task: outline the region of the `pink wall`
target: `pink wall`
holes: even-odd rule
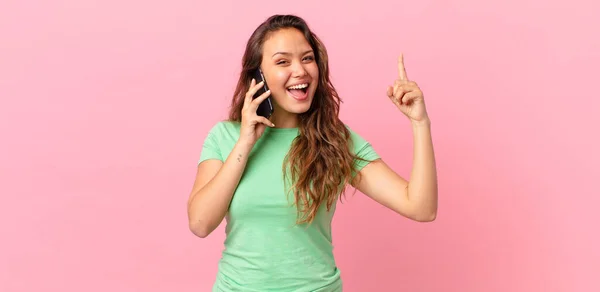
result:
[[[340,206],[334,225],[335,249],[347,291],[600,291],[598,239],[599,172],[598,168],[599,78],[600,24],[592,19],[600,6],[589,1],[552,2],[548,1],[440,1],[364,1],[360,4],[308,1],[293,2],[171,1],[12,1],[0,3],[0,181],[1,205],[0,220],[0,291],[210,291],[224,237],[222,226],[207,239],[195,238],[188,229],[185,208],[203,138],[213,123],[225,116],[245,41],[256,25],[272,13],[296,13],[304,17],[325,42],[330,52],[333,79],[345,101],[342,114],[347,123],[372,142],[388,163],[405,176],[410,172],[412,144],[409,124],[385,96],[386,87],[396,76],[396,56],[403,50],[409,76],[423,88],[433,123],[440,179],[440,207],[438,220],[430,224],[413,223],[394,214],[359,194]]]

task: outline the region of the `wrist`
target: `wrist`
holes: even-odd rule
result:
[[[234,148],[246,153],[250,152],[252,149],[254,145],[255,144],[251,141],[250,141],[243,139],[239,139],[236,143],[234,147]]]
[[[427,116],[426,118],[416,121],[415,120],[411,120],[411,124],[413,127],[414,128],[420,128],[427,127],[427,128],[431,126],[431,121]]]

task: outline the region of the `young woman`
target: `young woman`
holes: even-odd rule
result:
[[[429,118],[426,111],[422,92],[416,84],[407,78],[402,58],[398,62],[399,76],[387,90],[387,95],[396,106],[412,123],[414,142],[413,167],[409,182],[401,177],[384,163],[368,142],[348,127],[338,118],[339,98],[329,78],[328,57],[324,45],[301,18],[291,15],[274,15],[259,26],[249,39],[242,62],[243,67],[233,98],[229,121],[218,122],[209,132],[202,148],[195,181],[188,202],[189,227],[194,234],[204,239],[226,218],[226,241],[213,291],[342,291],[342,284],[332,251],[331,223],[337,199],[349,185],[399,214],[416,221],[433,221],[437,212],[437,181]],[[253,96],[262,84],[257,84],[251,75],[259,67],[262,71],[270,91],[253,100]],[[268,97],[272,99],[274,110],[270,119],[257,115],[258,105]]]

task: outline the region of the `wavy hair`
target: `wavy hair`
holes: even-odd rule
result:
[[[306,22],[300,17],[293,15],[273,15],[260,25],[249,38],[242,60],[242,68],[232,101],[229,120],[240,122],[244,96],[248,89],[252,77],[251,72],[259,67],[262,61],[263,44],[269,35],[281,29],[294,28],[301,31],[315,53],[315,58],[318,65],[319,75],[318,85],[311,106],[308,111],[299,115],[299,134],[292,143],[291,148],[286,156],[282,167],[284,178],[288,178],[293,184],[288,188],[293,191],[298,213],[297,224],[313,222],[321,206],[325,204],[328,212],[339,195],[344,193],[347,184],[352,184],[353,174],[359,175],[355,171],[355,156],[350,149],[350,132],[339,118],[339,111],[341,100],[330,79],[329,72],[327,51],[321,40],[310,30]]]

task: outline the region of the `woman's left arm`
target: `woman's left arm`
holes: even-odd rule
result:
[[[398,108],[403,113],[410,119],[413,132],[413,167],[408,182],[394,171],[381,159],[371,162],[360,171],[360,180],[353,184],[361,192],[383,205],[408,218],[422,222],[434,221],[436,217],[438,206],[438,193],[436,165],[431,132],[431,122],[426,111],[423,94],[415,82],[408,80],[401,54],[398,62],[399,78],[388,88],[387,95]]]

